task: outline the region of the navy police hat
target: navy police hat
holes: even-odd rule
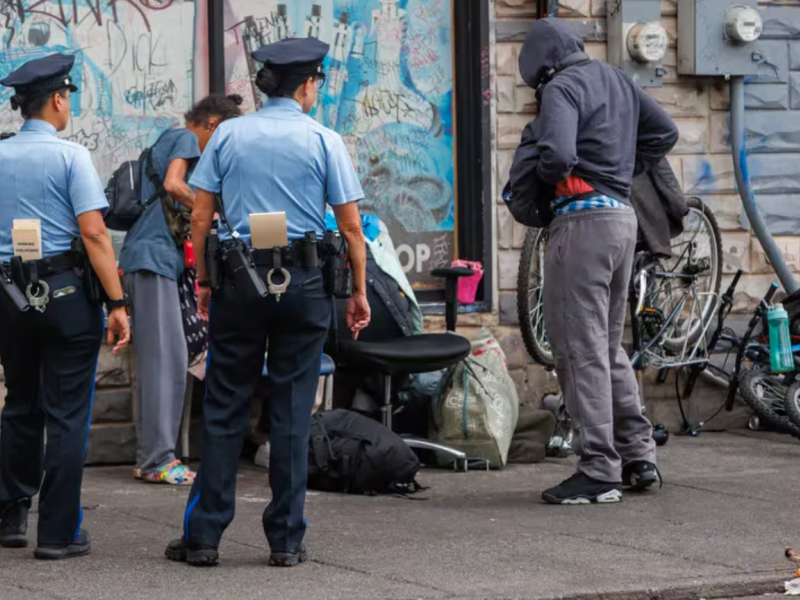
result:
[[[330,48],[329,44],[314,38],[288,38],[262,47],[250,54],[254,60],[273,70],[287,69],[297,73],[307,73],[311,75],[320,71],[321,65]]]
[[[0,81],[0,84],[6,87],[13,87],[16,93],[24,98],[29,99],[66,89],[74,92],[78,90],[69,74],[75,62],[75,57],[62,54],[54,54],[42,58],[29,61]]]

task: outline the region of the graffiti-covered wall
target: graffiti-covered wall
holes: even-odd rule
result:
[[[71,97],[72,118],[64,137],[88,147],[103,181],[123,161],[136,156],[166,128],[182,123],[182,115],[192,102],[192,61],[194,42],[195,3],[181,0],[0,0],[0,79],[28,60],[57,52],[75,55],[76,61],[72,75],[81,91]],[[12,112],[8,100],[14,91],[0,87],[0,131],[17,130],[22,123],[18,113]]]
[[[288,37],[316,37],[332,45],[325,66],[328,79],[311,116],[342,135],[355,164],[366,195],[361,210],[377,215],[387,224],[398,248],[398,255],[412,282],[419,288],[432,283],[428,275],[430,268],[448,263],[454,255],[454,148],[452,50],[452,8],[449,0],[225,0],[225,65],[228,91],[243,95],[246,110],[257,110],[264,102],[253,81],[259,66],[250,59],[250,52],[262,45]]]

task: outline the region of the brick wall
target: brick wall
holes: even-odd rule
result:
[[[747,310],[775,278],[756,239],[749,232],[734,185],[733,166],[729,152],[728,91],[725,81],[676,75],[677,7],[675,0],[662,0],[662,23],[669,34],[670,46],[664,63],[668,70],[663,87],[647,91],[667,110],[680,130],[680,140],[669,159],[686,193],[701,197],[713,210],[723,231],[724,272],[729,274],[741,267],[745,273],[736,298],[736,310]],[[766,57],[757,78],[752,78],[746,87],[749,164],[760,205],[787,260],[796,274],[800,268],[800,238],[791,234],[800,231],[800,41],[800,7],[772,5],[762,7],[765,25],[762,47]],[[508,172],[522,130],[536,113],[533,91],[523,83],[517,68],[518,52],[537,9],[535,0],[495,0],[496,78],[496,182],[499,187],[507,180]],[[514,337],[513,328],[517,327],[515,286],[519,255],[525,232],[512,218],[499,197],[499,188],[496,193],[499,293],[499,330],[501,338]],[[606,60],[605,0],[562,0],[559,15],[570,20],[584,37],[587,54],[599,60]],[[531,365],[524,368],[529,401],[540,395],[534,389],[539,379]],[[645,386],[647,399],[672,398],[672,386]],[[670,409],[663,409],[668,424],[678,416]],[[718,397],[710,389],[696,394],[702,398]],[[516,344],[506,339],[503,345],[513,350]]]

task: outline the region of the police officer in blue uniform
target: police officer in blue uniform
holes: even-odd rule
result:
[[[27,517],[33,495],[39,494],[38,544],[34,553],[38,559],[61,559],[89,554],[91,545],[88,533],[81,528],[80,493],[88,436],[97,360],[104,330],[101,286],[105,290],[110,344],[117,335],[116,354],[129,343],[129,326],[111,241],[102,218],[108,206],[102,185],[86,148],[58,138],[56,133],[67,128],[70,112],[70,94],[78,91],[69,74],[75,57],[57,54],[28,62],[0,82],[5,87],[13,87],[12,108],[20,110],[25,122],[19,133],[0,142],[0,360],[4,368],[7,392],[0,422],[0,546],[7,548],[27,546]],[[11,236],[15,220],[36,220],[41,232],[41,246],[33,239],[31,260],[21,261],[19,239],[16,250]]]
[[[204,407],[203,454],[185,514],[183,538],[170,542],[165,553],[167,558],[195,565],[217,565],[219,540],[234,516],[236,471],[248,422],[250,401],[262,371],[265,347],[269,339],[270,404],[269,409],[271,450],[269,472],[272,499],[261,520],[271,549],[269,565],[293,566],[306,561],[304,509],[311,414],[318,383],[321,353],[330,323],[332,298],[323,281],[316,247],[325,232],[325,203],[333,207],[340,233],[347,239],[354,275],[354,291],[347,304],[347,321],[353,336],[369,324],[370,312],[365,293],[366,250],[357,203],[364,195],[341,136],[308,117],[325,77],[320,66],[330,46],[317,40],[291,38],[260,48],[251,56],[265,66],[258,72],[256,84],[270,99],[259,112],[221,123],[205,150],[190,182],[198,190],[192,216],[192,233],[200,287],[199,312],[209,314],[209,359]],[[250,241],[249,214],[285,211],[290,247],[246,251],[254,258],[256,278],[271,280],[276,285],[266,297],[252,291],[253,284],[235,250]],[[206,263],[203,250],[216,208],[215,194],[221,195],[220,243],[223,261]],[[219,263],[222,281],[209,308],[209,267]],[[281,283],[289,283],[279,296],[276,291]],[[281,269],[289,276],[282,280]]]

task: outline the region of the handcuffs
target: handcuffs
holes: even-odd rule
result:
[[[268,287],[268,293],[275,296],[276,302],[280,302],[281,295],[286,292],[291,282],[291,275],[286,269],[282,267],[281,256],[281,248],[276,246],[273,250],[273,266],[268,272],[266,276],[266,280]],[[283,282],[279,284],[275,284],[272,278],[276,270],[280,271],[284,278]]]

